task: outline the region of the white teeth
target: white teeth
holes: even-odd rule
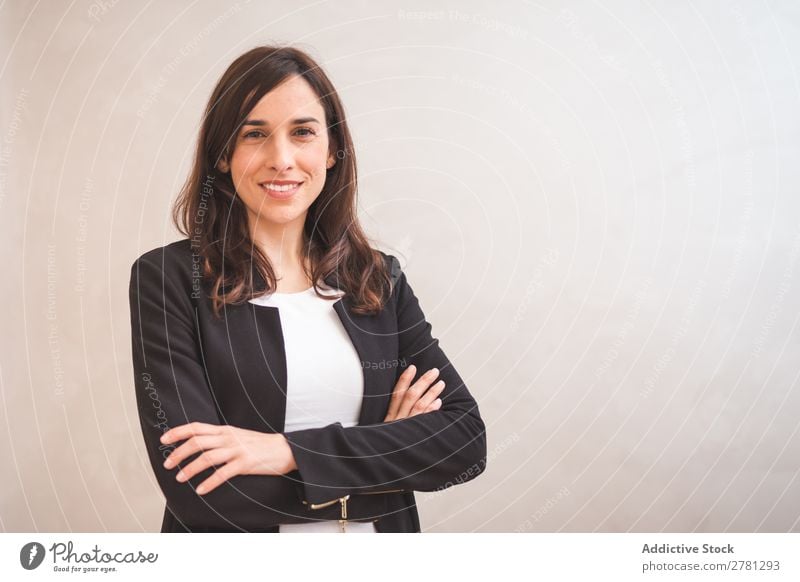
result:
[[[267,189],[280,192],[284,192],[292,190],[299,186],[297,183],[289,185],[275,185],[267,183],[264,183],[260,185]]]

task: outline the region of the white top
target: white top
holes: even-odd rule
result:
[[[285,348],[287,369],[287,399],[284,432],[313,428],[320,428],[339,421],[344,428],[358,425],[363,396],[363,372],[359,356],[333,305],[337,300],[327,300],[317,296],[312,286],[307,290],[295,293],[274,293],[251,299],[252,304],[278,307]],[[333,533],[341,531],[339,521],[319,521],[300,524],[283,524],[279,526],[280,533]],[[346,533],[376,533],[374,523],[347,522]],[[327,296],[341,297],[343,293],[324,284],[319,288]]]

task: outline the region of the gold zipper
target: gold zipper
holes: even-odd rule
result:
[[[341,528],[341,533],[346,533],[347,513],[347,502],[350,497],[350,493],[348,495],[318,504],[308,504],[307,500],[302,500],[303,504],[309,505],[310,509],[314,510],[328,507],[338,502],[341,504],[341,518],[338,520]],[[391,490],[357,493],[354,495],[382,494],[389,493],[404,492],[404,489],[395,489]],[[379,520],[375,519],[373,523],[377,522]]]
[[[380,494],[383,494],[401,492],[407,491],[403,489],[394,489],[392,490],[376,491],[369,492],[355,493],[357,495]]]
[[[313,510],[324,508],[332,505],[337,502],[340,502],[342,498],[337,498],[330,501],[325,502],[316,504],[310,504],[310,506],[306,500],[301,501],[304,504],[309,505],[310,509],[315,509]]]
[[[347,501],[351,495],[347,495],[347,496],[340,498],[341,506],[341,518],[339,521],[342,533],[346,533],[347,511]]]
[[[310,509],[321,509],[332,505],[337,502],[341,502],[344,498],[336,498],[330,501],[314,504],[309,504],[306,500],[302,500],[302,503],[308,505]],[[354,493],[351,495],[387,494],[389,493],[404,492],[408,490],[403,489],[394,489],[392,490],[388,490],[368,492]],[[350,498],[349,494],[346,498]]]

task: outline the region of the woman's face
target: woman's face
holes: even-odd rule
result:
[[[336,159],[329,151],[329,140],[324,110],[311,86],[301,76],[293,76],[263,96],[249,114],[238,134],[229,165],[220,165],[224,172],[230,170],[234,187],[248,211],[248,219],[251,230],[288,225],[297,220],[302,228],[308,209],[322,191],[326,178],[326,170],[334,165]]]

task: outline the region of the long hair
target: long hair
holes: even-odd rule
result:
[[[340,98],[326,74],[308,54],[294,47],[262,46],[248,51],[233,62],[219,80],[208,102],[200,130],[193,167],[173,207],[172,219],[179,231],[190,239],[193,252],[202,258],[204,280],[208,281],[214,314],[218,317],[225,304],[238,304],[278,288],[276,277],[267,255],[252,241],[248,225],[246,207],[236,193],[231,175],[217,168],[221,160],[230,161],[237,134],[248,114],[263,96],[289,77],[298,75],[305,79],[316,93],[325,112],[330,150],[336,157],[336,163],[327,171],[325,184],[319,196],[309,208],[303,230],[303,251],[310,265],[309,276],[318,296],[323,297],[317,285],[319,281],[331,281],[349,296],[353,313],[370,314],[381,310],[391,292],[391,280],[382,255],[369,244],[357,218],[357,172],[353,145]]]

